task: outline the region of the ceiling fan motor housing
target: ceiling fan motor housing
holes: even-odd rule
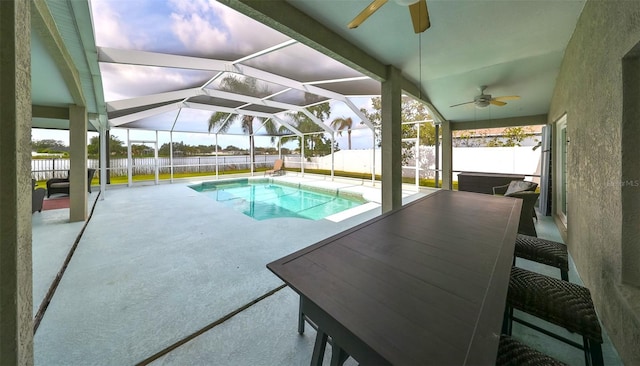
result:
[[[482,94],[480,95],[475,97],[474,99],[474,103],[476,107],[483,108],[489,106],[491,99],[491,95]]]

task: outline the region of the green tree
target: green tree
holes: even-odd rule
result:
[[[110,154],[114,156],[122,156],[126,155],[127,150],[123,142],[116,137],[110,134],[109,148]],[[90,138],[89,145],[88,143],[87,150],[88,156],[92,158],[97,158],[100,153],[100,140],[99,136],[95,136]]]
[[[32,140],[31,143],[32,147],[32,151],[43,153],[61,153],[68,152],[69,147],[63,143],[63,141],[51,139],[45,139],[41,140]]]
[[[411,97],[403,96],[401,106],[401,117],[403,122],[430,120],[431,118],[425,105]],[[374,97],[372,100],[372,110],[361,109],[361,112],[373,123],[376,136],[377,145],[381,147],[381,112],[382,106],[380,97]],[[431,123],[422,123],[419,128],[420,140],[420,144],[424,146],[430,146],[435,145],[436,140],[435,131],[435,126]],[[418,136],[418,129],[416,124],[402,124],[402,138],[414,138]],[[414,152],[412,148],[414,144],[410,142],[402,142],[403,152],[403,164],[407,164],[413,157]]]
[[[534,135],[529,127],[509,127],[504,129],[501,135],[495,137],[487,143],[487,146],[494,147],[508,147],[521,146],[521,142],[528,137]]]
[[[255,152],[254,131],[253,122],[257,121],[262,124],[263,123],[266,130],[272,136],[276,134],[277,130],[272,121],[265,121],[265,118],[239,114],[233,114],[221,112],[214,112],[209,119],[209,132],[224,133],[228,131],[232,123],[239,121],[243,132],[249,135],[251,157],[252,165],[255,159]],[[227,75],[221,82],[219,86],[220,90],[247,96],[261,97],[272,94],[267,87],[258,83],[258,79],[250,77],[245,77],[241,78],[233,75]]]
[[[331,123],[331,126],[338,131],[338,135],[341,136],[343,130],[347,130],[348,140],[348,148],[350,151],[352,147],[351,140],[351,136],[353,124],[353,120],[349,117],[345,118],[343,117],[334,119]]]
[[[322,133],[313,133],[315,134],[305,135],[305,156],[323,156],[331,153],[331,139],[327,137]],[[300,111],[295,113],[290,113],[289,117],[293,120],[293,124],[296,129],[303,133],[324,132],[324,129],[318,125],[305,114]],[[307,108],[316,118],[323,122],[330,116],[330,104],[324,103]],[[299,140],[297,137],[287,137],[282,139],[283,143],[290,140],[295,139],[300,147]],[[334,144],[334,151],[338,151],[338,146]],[[287,129],[283,127],[280,132]]]
[[[487,134],[481,130],[475,130],[475,132],[471,132],[470,130],[463,130],[459,131],[452,131],[453,139],[453,147],[477,147],[487,145],[492,142],[486,142]]]

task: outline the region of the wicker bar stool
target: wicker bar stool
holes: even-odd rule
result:
[[[498,353],[496,362],[496,366],[562,366],[567,365],[529,346],[506,335],[501,335],[499,343]]]
[[[561,279],[568,281],[568,254],[566,245],[553,241],[547,240],[532,236],[518,234],[515,243],[515,256],[551,266],[561,269]]]
[[[586,365],[603,365],[603,359],[601,345],[603,343],[601,327],[588,289],[579,285],[515,267],[512,268],[509,284],[503,329],[503,333],[511,336],[512,322],[515,321],[584,351]],[[584,343],[580,344],[522,319],[514,317],[514,308],[565,328],[571,332],[581,335]]]

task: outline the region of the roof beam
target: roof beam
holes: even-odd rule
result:
[[[69,107],[60,107],[46,106],[32,105],[32,118],[45,118],[54,119],[69,120]]]
[[[292,132],[298,136],[303,136],[303,135],[299,130],[295,128],[290,124],[286,122],[277,116],[274,115],[273,118],[275,120],[279,123],[281,124]]]
[[[246,56],[239,59],[233,61],[232,64],[236,64],[253,59],[254,58],[265,55],[270,53],[297,43],[297,41],[293,40],[289,40],[279,44],[271,47],[252,54]]]
[[[109,119],[109,125],[112,127],[116,127],[121,125],[157,115],[179,109],[184,105],[181,103],[173,103],[167,105],[149,109],[147,110],[111,119]]]
[[[387,79],[387,70],[385,65],[355,45],[346,40],[310,16],[294,7],[284,0],[218,0],[219,2],[256,20],[342,63],[373,79],[381,82]],[[402,88],[411,95],[424,102],[440,122],[445,120],[429,99],[427,94],[422,91],[420,87],[402,76]],[[344,99],[330,97],[333,99],[342,100]]]
[[[204,92],[210,96],[252,104],[261,105],[280,109],[296,111],[301,109],[303,107],[290,104],[263,99],[229,92],[219,90],[211,89],[205,89]]]
[[[301,109],[300,111],[304,114],[312,121],[327,132],[333,135],[335,131],[328,126],[326,125],[318,118],[312,113],[306,109]]]
[[[68,3],[73,14],[77,35],[81,43],[84,54],[83,60],[86,65],[86,70],[80,69],[83,75],[83,79],[85,95],[94,97],[92,98],[87,97],[89,103],[93,102],[94,106],[89,106],[88,110],[93,111],[99,115],[103,116],[103,118],[97,117],[89,119],[89,122],[93,123],[96,128],[100,126],[107,128],[106,109],[102,79],[97,54],[94,31],[90,13],[91,13],[89,1],[72,1]]]
[[[434,119],[438,124],[446,121],[439,111],[431,102],[429,98],[425,92],[418,86],[408,81],[407,79],[403,78],[401,87],[404,92],[412,97],[417,100],[425,104],[427,108],[431,113]]]
[[[362,123],[363,123],[373,131],[374,131],[374,126],[372,122],[363,114],[351,101],[347,99],[345,102],[346,105],[361,119]]]
[[[98,61],[105,62],[123,64],[131,64],[135,65],[165,67],[187,69],[217,71],[228,69],[231,62],[226,61],[216,60],[194,57],[151,52],[132,50],[125,50],[102,47],[98,47]]]
[[[452,130],[459,130],[480,129],[489,128],[512,127],[539,125],[544,125],[548,123],[547,114],[515,117],[496,119],[483,120],[464,122],[456,122],[452,121],[450,125]]]
[[[206,110],[214,112],[219,112],[232,114],[236,114],[247,115],[264,118],[269,118],[274,120],[281,124],[298,136],[304,135],[298,130],[288,123],[286,122],[276,115],[267,113],[252,111],[246,111],[244,110],[225,107],[214,106],[205,104],[188,102],[184,104],[190,108]]]
[[[184,56],[132,50],[122,50],[110,48],[99,48],[99,61],[104,62],[150,66],[178,68],[211,71],[224,70],[267,81],[287,87],[318,95],[326,98],[344,101],[346,96],[319,87],[274,74],[248,66],[220,60],[203,59],[195,57]],[[112,105],[113,101],[107,104]],[[295,109],[300,108],[297,105]]]
[[[214,112],[221,112],[225,113],[234,114],[246,115],[265,118],[272,118],[273,114],[262,112],[253,111],[226,107],[216,106],[206,104],[190,102],[183,103],[187,107],[197,109],[206,110]]]
[[[86,101],[84,97],[82,86],[79,73],[69,52],[58,30],[53,17],[45,0],[34,0],[31,5],[31,13],[32,25],[41,37],[45,46],[56,64],[76,105],[81,106],[86,106]]]
[[[219,0],[219,2],[264,24],[326,55],[374,79],[381,81],[386,78],[386,69],[384,65],[325,26],[283,0]]]
[[[297,81],[292,79],[277,75],[245,65],[235,65],[235,70],[233,71],[243,75],[253,77],[258,79],[265,80],[284,86],[332,99],[343,101],[346,97],[344,95],[311,85]]]
[[[107,102],[107,110],[111,112],[150,105],[165,102],[182,99],[193,97],[207,94],[199,88],[191,88],[182,90],[162,93],[127,99],[109,102]]]

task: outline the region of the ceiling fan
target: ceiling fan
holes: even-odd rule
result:
[[[453,105],[449,107],[454,107],[473,103],[476,107],[483,108],[491,105],[489,104],[502,107],[508,103],[504,102],[507,100],[516,100],[520,99],[520,96],[507,96],[493,97],[489,94],[485,94],[484,91],[488,86],[482,86],[478,89],[480,90],[480,95],[475,96],[473,101],[466,102]]]
[[[400,5],[408,6],[410,13],[415,33],[419,33],[423,32],[429,28],[430,24],[426,1],[427,0],[393,0]],[[356,28],[360,25],[370,16],[381,7],[389,0],[375,0],[355,17],[347,26],[351,29]]]

